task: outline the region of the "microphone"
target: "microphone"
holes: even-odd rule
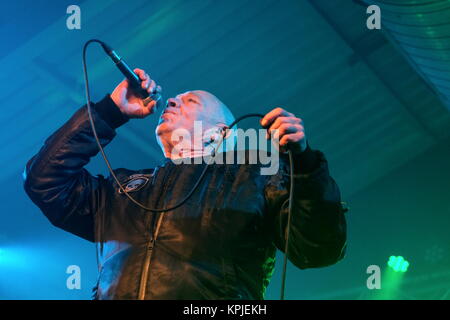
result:
[[[152,101],[158,101],[161,97],[159,96],[156,100],[151,97],[157,94],[156,89],[153,91],[151,95],[144,89],[143,89],[141,85],[142,81],[138,76],[118,54],[109,46],[105,43],[101,41],[101,46],[102,46],[106,54],[111,58],[118,68],[122,73],[128,80],[131,88],[135,94],[143,100],[145,106]]]

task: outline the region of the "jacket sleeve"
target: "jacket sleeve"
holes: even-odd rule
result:
[[[301,269],[322,267],[334,264],[344,257],[346,246],[346,223],[344,215],[346,210],[342,205],[338,186],[329,174],[327,162],[322,152],[310,150],[309,146],[302,154],[294,157],[294,190],[288,252],[288,258],[293,264]],[[289,199],[290,179],[289,160],[285,155],[281,155],[279,174],[272,176],[265,190],[270,212],[274,215],[274,245],[283,252],[285,251],[285,239],[289,208]]]
[[[104,177],[98,176],[94,178],[84,167],[99,151],[93,135],[86,106],[77,111],[65,124],[47,139],[38,153],[28,161],[23,175],[24,181],[24,188],[29,197],[41,210],[53,225],[90,241],[95,241],[94,228],[95,214],[101,202],[101,191]],[[99,102],[91,105],[93,120],[102,146],[106,146],[115,136],[115,129],[127,121],[127,119],[114,104],[109,95]]]

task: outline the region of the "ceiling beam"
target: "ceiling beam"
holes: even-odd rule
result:
[[[406,116],[422,130],[424,134],[430,137],[434,143],[436,143],[441,140],[439,136],[430,129],[422,120],[418,114],[409,108],[408,103],[389,85],[381,72],[369,61],[368,56],[371,53],[366,50],[367,43],[363,42],[364,45],[360,45],[351,42],[349,38],[345,34],[340,26],[333,21],[328,13],[314,0],[307,0],[310,4],[345,43],[348,47],[352,49],[356,57],[360,59],[376,77],[379,81],[386,89],[400,104]],[[383,46],[387,44],[387,41],[376,41],[377,45]],[[375,32],[381,36],[380,31],[371,31]]]

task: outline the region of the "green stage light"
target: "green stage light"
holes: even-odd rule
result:
[[[402,256],[390,256],[388,263],[388,266],[392,268],[395,272],[405,272],[407,271],[409,266],[409,262],[405,260]]]

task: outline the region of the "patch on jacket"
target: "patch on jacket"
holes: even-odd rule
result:
[[[149,179],[152,175],[136,174],[135,175],[131,175],[122,185],[125,191],[128,192],[132,192],[137,191],[141,189],[148,183]],[[118,191],[121,195],[124,192],[119,188],[118,187]]]

